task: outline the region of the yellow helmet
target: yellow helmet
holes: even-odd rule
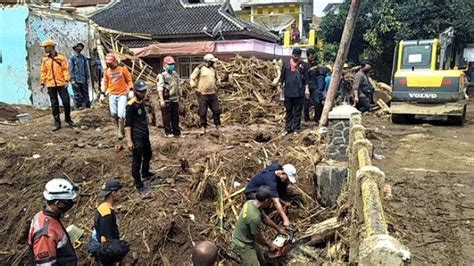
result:
[[[57,43],[53,40],[49,39],[45,40],[41,45],[43,47],[51,46],[55,46],[56,44]]]
[[[349,65],[346,63],[344,63],[343,68],[349,68]]]

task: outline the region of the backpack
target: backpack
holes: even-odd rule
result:
[[[160,73],[160,74],[164,81],[163,88],[163,97],[165,101],[170,99],[170,93],[171,87],[170,89],[170,84],[168,76],[167,76],[162,73]]]

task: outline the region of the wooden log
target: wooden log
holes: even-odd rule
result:
[[[385,113],[390,113],[390,109],[388,105],[381,99],[380,99],[375,103],[381,107],[382,111],[387,112]]]
[[[314,245],[325,241],[334,236],[337,230],[343,226],[343,223],[337,220],[337,217],[333,217],[320,223],[313,225],[305,231],[303,235],[298,240],[309,240],[308,245]]]

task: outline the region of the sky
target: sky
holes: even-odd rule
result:
[[[314,5],[313,6],[313,14],[319,17],[323,16],[322,10],[325,8],[328,3],[336,2],[342,2],[342,0],[313,0]]]

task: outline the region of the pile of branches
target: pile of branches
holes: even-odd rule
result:
[[[258,123],[276,124],[282,121],[284,109],[278,99],[279,93],[276,86],[275,79],[278,79],[282,62],[260,60],[254,57],[250,58],[245,58],[238,55],[226,62],[219,62],[217,66],[217,72],[221,81],[218,85],[219,89],[218,93],[223,113],[221,118],[222,122],[228,124],[237,123],[246,125]],[[197,97],[195,90],[191,89],[188,81],[182,81],[181,86],[184,96],[182,113],[184,117],[183,125],[187,127],[193,127],[198,126],[199,118],[197,114]]]

